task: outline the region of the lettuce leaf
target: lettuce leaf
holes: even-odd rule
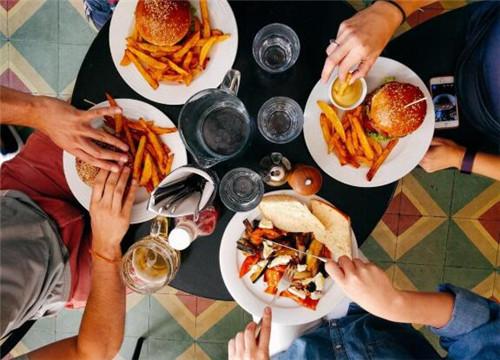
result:
[[[391,140],[393,138],[385,136],[375,132],[367,132],[367,136],[368,136],[374,139],[379,142],[383,142]]]

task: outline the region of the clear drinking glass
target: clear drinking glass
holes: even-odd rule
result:
[[[142,294],[150,294],[156,292],[173,280],[180,266],[180,253],[169,245],[167,240],[168,230],[168,218],[161,216],[157,216],[152,224],[150,234],[144,238],[132,245],[122,259],[122,277],[127,287],[136,292]]]
[[[299,56],[300,50],[300,41],[293,29],[286,25],[278,23],[274,23],[265,26],[258,31],[253,41],[253,55],[258,65],[264,70],[271,73],[277,73],[286,71],[295,64]]]
[[[287,143],[298,137],[301,132],[303,127],[304,117],[303,112],[299,104],[292,99],[287,97],[273,97],[265,102],[260,109],[258,113],[257,124],[260,132],[268,141],[280,144]]]
[[[236,212],[243,211],[248,211],[255,208],[260,202],[264,193],[264,184],[259,174],[248,168],[237,168],[228,172],[222,179],[220,183],[219,192],[223,204],[229,209]]]

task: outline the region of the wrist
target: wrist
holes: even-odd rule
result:
[[[121,248],[119,242],[119,241],[115,243],[106,241],[107,242],[101,241],[100,242],[98,238],[94,238],[92,244],[92,250],[100,255],[110,259],[117,259],[121,258],[122,254]]]
[[[46,128],[44,126],[47,122],[46,114],[49,109],[49,105],[48,102],[50,98],[43,96],[32,96],[30,100],[27,105],[29,108],[29,113],[31,114],[29,117],[30,127],[34,128],[43,132],[47,134]]]
[[[369,7],[382,14],[389,24],[391,24],[395,31],[402,23],[405,19],[401,11],[393,4],[389,2],[385,1],[376,1]]]

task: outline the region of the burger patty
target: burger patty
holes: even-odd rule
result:
[[[404,106],[425,97],[419,87],[410,84],[393,81],[383,85],[369,94],[366,101],[368,118],[367,127],[373,129],[380,134],[387,137],[403,137],[413,132],[423,123],[427,110],[427,105],[426,101],[419,102],[407,107]]]

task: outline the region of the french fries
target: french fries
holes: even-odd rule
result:
[[[342,120],[340,120],[335,111],[329,104],[324,101],[318,101],[317,103],[321,110],[319,121],[324,140],[327,145],[328,153],[335,153],[341,166],[348,165],[358,168],[361,166],[370,167],[366,175],[367,180],[371,181],[392,150],[398,142],[398,139],[390,140],[385,146],[375,139],[367,135],[362,125],[363,123],[363,104],[353,110],[344,113]]]
[[[384,149],[382,153],[373,163],[368,172],[366,176],[368,181],[371,181],[380,167],[381,165],[386,159],[389,155],[392,150],[396,145],[398,143],[398,139],[394,139],[390,141]]]
[[[113,118],[115,123],[114,129],[116,134],[120,134],[122,130],[123,126],[123,123],[122,114],[115,114]],[[106,93],[105,94],[110,106],[114,107],[118,107],[118,105],[115,100],[110,94]]]
[[[157,89],[161,83],[169,83],[189,85],[206,69],[210,52],[214,45],[230,38],[230,34],[225,34],[221,30],[212,28],[209,15],[209,5],[207,0],[199,0],[201,20],[198,16],[194,16],[192,30],[178,43],[171,46],[159,46],[148,42],[142,39],[136,25],[134,25],[131,35],[126,38],[126,50],[120,62],[120,66],[134,65],[142,76],[153,89]]]
[[[207,0],[200,0],[200,9],[202,17],[202,22],[203,38],[207,38],[210,37],[211,33],[210,28],[210,24],[208,8]]]
[[[163,127],[155,125],[154,121],[148,120],[141,118],[136,121],[128,119],[124,114],[118,114],[121,116],[105,116],[104,121],[106,126],[115,130],[115,135],[128,144],[130,154],[133,160],[132,166],[132,177],[150,192],[171,172],[174,156],[170,149],[160,138],[160,136],[173,133],[178,130],[174,127]],[[111,106],[118,106],[114,98],[106,92],[106,96]],[[122,128],[119,132],[116,130],[120,123]]]
[[[335,130],[339,135],[343,142],[345,142],[346,138],[344,129],[341,122],[336,113],[334,109],[327,103],[323,101],[317,101],[317,103],[320,108],[327,117],[331,122],[333,127]]]

